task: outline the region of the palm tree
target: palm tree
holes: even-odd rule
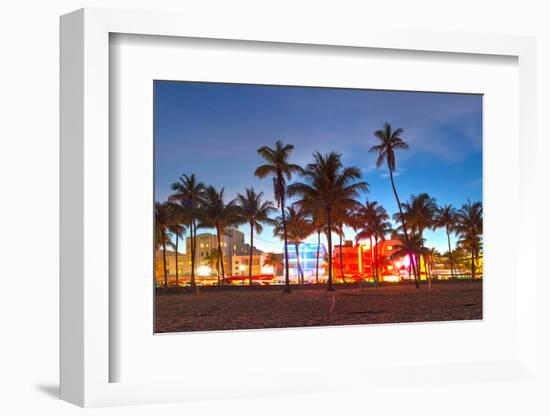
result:
[[[238,194],[236,199],[240,209],[239,215],[242,217],[242,222],[247,222],[250,226],[250,243],[249,266],[249,284],[252,285],[252,269],[253,251],[254,247],[253,243],[254,239],[254,229],[259,235],[263,230],[262,224],[276,225],[276,221],[268,217],[275,209],[270,201],[262,201],[263,192],[256,193],[253,188],[246,188],[246,195]]]
[[[433,248],[426,248],[425,253],[425,257],[427,260],[426,266],[428,275],[429,283],[429,289],[431,290],[432,275],[432,271],[435,258],[440,256],[440,254],[435,247],[431,247]]]
[[[340,248],[339,253],[340,273],[343,283],[346,283],[345,276],[344,272],[343,251],[342,247],[344,246],[344,226],[354,227],[355,223],[355,217],[354,217],[356,210],[362,205],[357,201],[353,200],[351,201],[347,201],[340,203],[334,214],[335,222],[335,231],[339,237],[339,242]]]
[[[374,237],[374,248],[371,244],[371,249],[374,253],[375,265],[374,263],[375,276],[374,280],[376,285],[378,285],[379,279],[379,268],[380,262],[379,243],[385,240],[387,235],[392,231],[391,224],[388,220],[389,216],[386,210],[375,202],[369,204],[367,200],[367,205],[369,209],[366,226],[356,236],[357,240],[365,239]]]
[[[211,228],[216,229],[218,248],[218,255],[220,260],[221,270],[221,278],[225,282],[225,272],[222,245],[222,234],[226,234],[226,228],[240,223],[239,210],[234,199],[228,203],[224,203],[224,187],[219,192],[212,186],[208,186],[204,191],[200,207],[202,213],[200,227]],[[218,277],[218,286],[221,280]]]
[[[268,176],[273,176],[274,195],[278,206],[281,210],[284,242],[285,266],[285,286],[284,293],[290,293],[288,254],[285,211],[286,191],[286,183],[291,180],[293,174],[299,174],[304,170],[298,165],[289,163],[289,159],[294,146],[290,144],[284,145],[282,141],[277,141],[274,149],[266,146],[257,149],[257,153],[266,161],[266,164],[259,166],[255,172],[255,177],[264,178]]]
[[[290,196],[298,196],[302,198],[297,204],[308,210],[323,209],[327,223],[328,257],[328,265],[329,273],[327,283],[327,289],[333,292],[332,247],[333,216],[340,206],[352,206],[357,203],[354,198],[358,197],[361,192],[368,192],[368,183],[359,180],[362,172],[356,167],[344,167],[341,160],[341,154],[333,152],[323,155],[316,151],[313,156],[315,161],[309,164],[303,173],[306,183],[298,182],[291,185],[288,190]]]
[[[316,210],[311,212],[312,220],[312,226],[313,230],[317,235],[317,239],[316,262],[316,284],[320,283],[319,282],[319,262],[320,250],[321,240],[320,242],[321,233],[324,231],[325,223],[324,215],[322,210]]]
[[[415,233],[410,236],[409,245],[404,240],[404,234],[394,234],[393,238],[402,241],[403,243],[398,245],[397,249],[392,252],[392,257],[395,258],[409,257],[411,266],[414,268],[415,258],[419,258],[425,251],[425,239],[418,234],[419,233]],[[419,267],[419,263],[417,266]],[[415,279],[415,283],[417,282]]]
[[[218,277],[219,275],[219,253],[217,249],[211,249],[209,253],[204,257],[203,256],[203,260],[210,268],[212,270],[216,269]]]
[[[427,193],[422,193],[418,195],[411,195],[409,201],[401,204],[402,211],[405,218],[413,233],[417,232],[422,239],[425,229],[434,228],[434,221],[437,210],[436,200],[428,195]],[[418,258],[417,267],[419,269],[420,267],[420,261]],[[398,214],[394,214],[394,219],[398,219]],[[418,277],[420,278],[421,271],[418,270]],[[426,262],[424,255],[420,255]]]
[[[448,244],[448,249],[450,265],[451,273],[451,278],[455,278],[454,268],[451,245],[450,236],[451,231],[455,230],[456,218],[456,209],[451,205],[444,205],[437,208],[434,224],[437,228],[444,228],[446,232]]]
[[[157,248],[162,246],[163,254],[163,263],[164,285],[166,288],[168,285],[166,255],[166,246],[167,244],[171,245],[171,241],[169,237],[169,229],[174,223],[174,207],[172,203],[168,202],[155,202],[155,244]]]
[[[378,282],[375,276],[374,259],[374,252],[373,237],[374,233],[373,228],[373,223],[377,215],[377,210],[379,206],[377,201],[369,201],[368,198],[364,204],[358,203],[354,213],[353,227],[356,234],[356,241],[367,238],[368,236],[371,256],[370,254],[371,277],[377,286]]]
[[[199,212],[198,207],[200,203],[205,186],[202,182],[198,182],[194,173],[189,176],[184,174],[179,178],[178,182],[173,183],[171,187],[174,192],[169,198],[169,201],[177,201],[185,210],[190,232],[191,264],[191,286],[196,290],[195,272],[196,250],[196,244],[197,224]]]
[[[307,218],[307,214],[303,209],[298,209],[294,206],[286,207],[286,224],[287,238],[294,243],[297,265],[298,279],[303,285],[304,281],[304,274],[300,263],[299,248],[300,243],[313,232],[313,226],[312,221]],[[273,232],[274,235],[284,239],[284,230],[282,222],[282,217],[278,217],[276,220],[276,225]]]
[[[393,176],[396,166],[395,151],[399,149],[405,150],[409,149],[409,145],[400,137],[404,131],[401,127],[393,131],[390,124],[386,122],[383,128],[374,132],[374,136],[380,141],[380,143],[371,147],[368,152],[378,152],[378,157],[376,163],[376,167],[381,167],[385,160],[388,168],[392,188],[400,213],[400,217],[407,245],[410,245],[410,241],[404,216],[401,208],[401,204],[396,189]],[[413,268],[415,275],[415,284],[417,289],[419,289],[419,284],[417,278],[417,274],[416,267],[413,261]],[[409,254],[412,260],[412,249]]]
[[[481,249],[481,237],[483,229],[482,223],[483,219],[482,206],[481,202],[475,202],[473,203],[468,199],[467,203],[462,205],[462,208],[457,212],[455,229],[460,238],[459,243],[462,247],[469,250],[471,263],[471,280],[474,281],[475,277],[475,259],[479,258],[479,253]]]
[[[275,275],[277,270],[283,266],[283,256],[280,254],[272,252],[267,255],[264,260],[262,265],[265,267],[272,267],[274,272]]]
[[[179,268],[178,257],[179,253],[178,251],[179,243],[179,239],[182,238],[185,232],[185,227],[179,223],[174,223],[168,229],[171,234],[175,236],[175,243],[174,247],[175,251],[176,275],[176,287],[179,287]]]

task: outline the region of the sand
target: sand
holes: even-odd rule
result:
[[[307,288],[295,290],[290,294],[283,294],[278,290],[241,290],[208,291],[197,294],[182,293],[156,294],[156,332],[174,332],[247,329],[390,323],[467,320],[482,319],[482,282],[436,282],[430,292],[424,283],[419,291],[411,285],[393,285],[376,288],[337,288],[336,292],[330,292],[319,288],[315,289]]]

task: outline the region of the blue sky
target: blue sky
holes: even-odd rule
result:
[[[255,150],[264,145],[273,146],[276,140],[294,144],[293,162],[304,165],[310,162],[313,151],[328,152],[333,150],[341,153],[344,164],[360,167],[371,191],[359,198],[379,201],[392,215],[397,210],[386,168],[375,168],[376,156],[367,150],[377,142],[372,133],[387,121],[395,128],[404,128],[403,138],[410,144],[410,150],[397,153],[396,187],[403,201],[412,195],[426,192],[437,199],[438,204],[452,204],[458,208],[469,198],[474,202],[482,199],[482,96],[478,95],[321,88],[290,87],[228,84],[155,81],[155,200],[163,201],[170,193],[170,186],[182,174],[195,173],[199,180],[218,189],[225,187],[228,201],[248,187],[264,192],[266,198],[273,200],[272,181],[254,177],[254,169],[263,162]],[[272,228],[266,227],[261,235],[255,238],[255,245],[265,251],[281,251],[281,242],[272,235]],[[426,232],[427,245],[445,252],[447,246],[445,232]],[[354,238],[353,230],[347,229],[345,238]],[[247,227],[241,227],[248,243]]]

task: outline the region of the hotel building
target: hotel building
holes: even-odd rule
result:
[[[372,254],[369,240],[368,242],[354,245],[352,240],[346,240],[343,246],[337,245],[334,247],[333,254],[333,266],[336,277],[340,276],[343,268],[344,275],[366,274],[371,275],[371,266]],[[342,265],[340,262],[342,259]]]
[[[299,271],[298,267],[299,265],[303,273],[305,282],[315,282],[316,277],[317,263],[319,268],[318,273],[320,277],[326,275],[326,256],[327,252],[323,244],[318,245],[310,243],[298,243],[298,258],[296,254],[296,244],[288,244],[289,274],[289,278],[297,281],[299,276]],[[316,255],[319,248],[319,256]]]
[[[197,235],[195,259],[195,273],[197,281],[200,284],[207,280],[210,281],[209,277],[218,274],[216,263],[211,266],[209,259],[212,252],[217,256],[218,244],[217,235],[210,233],[202,233]],[[244,234],[236,229],[229,229],[227,235],[221,235],[221,241],[224,259],[224,267],[226,276],[230,276],[232,272],[233,261],[233,257],[247,255],[250,249],[249,244],[244,244]],[[189,236],[186,239],[186,253],[178,253],[178,274],[182,282],[188,282],[191,274],[191,240]],[[166,264],[168,279],[171,282],[175,281],[176,269],[176,255],[175,251],[166,250]],[[155,276],[158,283],[164,282],[164,274],[163,255],[162,250],[158,250],[156,254],[156,259]],[[256,253],[261,253],[261,251],[254,249]]]
[[[244,234],[236,229],[231,229],[226,231],[228,234],[221,235],[221,242],[224,260],[224,265],[225,273],[228,277],[231,273],[233,261],[233,257],[248,254],[249,245],[244,243]],[[195,260],[195,267],[198,268],[201,266],[210,267],[208,258],[212,252],[218,251],[218,240],[216,234],[208,233],[197,234]],[[184,274],[190,275],[191,271],[191,239],[187,236],[186,243],[186,251],[189,255],[187,263],[184,268]],[[211,269],[212,274],[218,274],[214,265]]]
[[[398,240],[389,240],[379,241],[376,248],[375,244],[371,247],[369,240],[363,241],[354,246],[352,240],[347,240],[343,246],[337,245],[334,247],[333,256],[334,277],[338,279],[343,271],[344,276],[348,278],[361,278],[374,279],[374,269],[378,263],[378,276],[380,280],[392,281],[396,281],[409,277],[408,270],[409,263],[408,258],[398,259],[394,259],[394,253],[401,247],[402,242]],[[378,256],[378,261],[376,261],[376,253]],[[340,252],[342,255],[342,260],[340,257]]]
[[[233,256],[232,261],[231,276],[238,277],[248,277],[249,273],[249,267],[250,257],[247,253],[247,255],[243,255]],[[268,255],[267,253],[263,253],[259,254],[253,254],[252,259],[252,276],[264,275],[269,274],[273,275],[274,271],[272,267],[268,266],[264,266],[263,264]]]

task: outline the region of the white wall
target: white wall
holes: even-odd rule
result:
[[[0,276],[2,280],[0,307],[2,338],[0,345],[0,410],[5,414],[43,413],[72,414],[82,410],[54,399],[57,393],[58,357],[58,59],[58,16],[83,6],[146,9],[176,9],[186,11],[206,20],[213,13],[223,15],[230,19],[237,14],[268,17],[281,22],[281,28],[288,24],[301,24],[306,31],[308,22],[347,26],[381,24],[387,21],[406,27],[430,27],[434,29],[536,35],[538,40],[539,131],[549,136],[545,121],[550,115],[550,48],[549,12],[544,9],[545,1],[468,0],[454,1],[429,0],[347,1],[267,1],[200,1],[195,2],[159,0],[90,0],[86,2],[63,0],[12,0],[3,2],[0,11],[0,144],[0,175],[2,198],[0,205]],[[273,414],[303,411],[319,414],[368,413],[369,405],[362,398],[336,394],[330,397],[275,398],[240,401],[167,405],[152,409],[148,407],[97,410],[100,414],[147,414],[152,411],[174,414]],[[518,403],[511,394],[503,401],[476,405],[474,414],[490,409],[492,414],[536,414],[544,410],[533,408],[533,403]],[[398,410],[406,401],[410,409],[435,410],[426,392],[412,392],[411,397],[392,400],[378,414]],[[483,396],[472,391],[466,400],[458,400],[443,411],[447,414],[461,414]],[[548,165],[543,158],[549,151],[548,139],[538,151],[542,159],[539,177],[546,176],[540,183],[548,191]],[[548,234],[548,224],[541,224],[541,234]],[[538,292],[550,293],[546,284]]]

